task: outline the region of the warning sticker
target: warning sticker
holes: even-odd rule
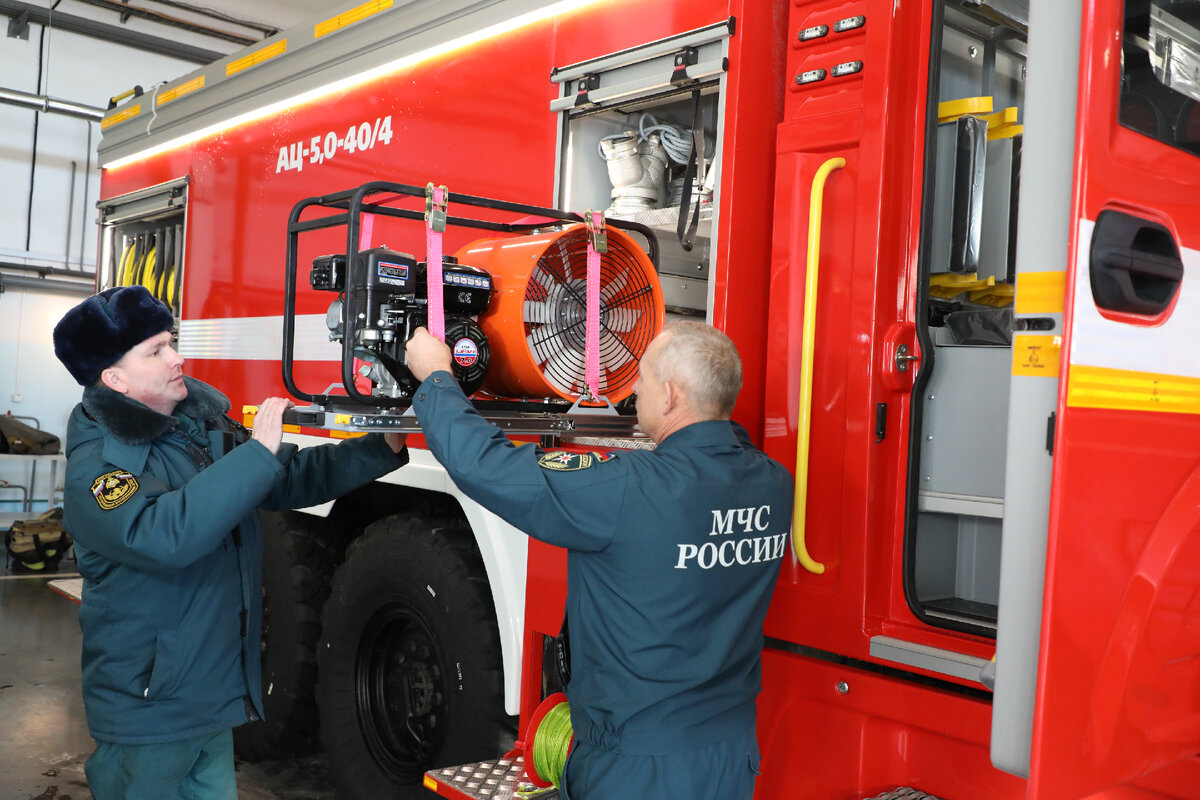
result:
[[[1062,339],[1061,335],[1040,335],[1016,334],[1013,340],[1013,356],[1012,375],[1019,376],[1060,377],[1060,368]]]

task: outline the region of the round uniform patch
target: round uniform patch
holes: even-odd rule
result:
[[[596,452],[578,453],[563,451],[548,451],[538,458],[538,465],[545,469],[556,471],[573,471],[591,468],[612,459],[613,456]]]
[[[479,350],[477,344],[469,338],[461,338],[455,344],[453,348],[453,357],[458,364],[463,367],[469,367],[475,364],[479,357]]]
[[[91,489],[94,496],[100,507],[105,510],[112,510],[119,506],[129,499],[138,490],[138,484],[134,476],[125,471],[117,470],[100,476],[93,483]]]

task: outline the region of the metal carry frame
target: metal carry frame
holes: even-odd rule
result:
[[[342,384],[346,395],[314,394],[300,390],[293,376],[298,240],[301,233],[345,225],[347,229],[347,267],[360,250],[361,215],[366,213],[424,222],[426,211],[388,206],[405,197],[426,197],[427,187],[373,180],[354,189],[303,199],[292,208],[287,229],[282,375],[287,390],[295,397],[313,404],[285,412],[285,422],[304,426],[351,431],[420,429],[414,414],[400,411],[409,407],[409,401],[363,394],[356,388],[353,367],[355,343],[348,329],[342,339]],[[637,419],[631,408],[598,408],[593,410],[561,400],[542,399],[536,400],[472,400],[482,415],[508,432],[548,435],[572,434],[631,437]],[[546,221],[510,223],[447,215],[446,225],[517,234],[570,223],[585,223],[583,214],[463,194],[447,192],[446,202],[495,210],[531,217],[542,217]],[[606,218],[606,224],[641,234],[647,241],[647,254],[657,273],[659,257],[657,238],[648,226],[629,221]],[[353,292],[345,292],[343,319],[354,320],[360,310]],[[339,212],[301,221],[306,210],[315,207]]]

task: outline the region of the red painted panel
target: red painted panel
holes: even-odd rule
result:
[[[784,121],[778,135],[768,343],[786,368],[768,372],[765,385],[766,451],[787,465],[795,465],[810,190],[817,167],[832,156],[845,157],[847,166],[831,174],[825,190],[817,315],[806,538],[812,556],[827,567],[823,574],[811,574],[794,562],[786,565],[766,627],[770,636],[868,660],[870,637],[881,634],[984,658],[991,656],[991,643],[978,637],[937,630],[917,621],[905,601],[902,576],[911,374],[897,373],[892,366],[896,344],[915,346],[913,331],[919,240],[931,2],[895,5],[889,2],[813,0],[794,4],[790,27]],[[794,32],[857,14],[864,14],[869,22],[856,32],[800,42]],[[859,76],[798,84],[795,75],[860,58],[865,65]],[[886,403],[886,436],[876,442],[876,407]]]
[[[769,649],[764,652],[764,689],[759,701],[759,740],[763,752],[762,771],[755,797],[764,800],[802,797],[839,798],[869,797],[904,785],[951,800],[1016,800],[1024,796],[1024,782],[990,767],[987,736],[991,706],[980,700],[852,668]]]
[[[1200,542],[1200,476],[1195,460],[1200,448],[1200,417],[1194,414],[1068,407],[1066,399],[1076,366],[1069,364],[1059,404],[1039,681],[1030,787],[1030,798],[1073,798],[1135,780],[1171,797],[1196,797],[1196,752],[1200,751]],[[1121,3],[1084,2],[1080,91],[1078,113],[1075,206],[1071,219],[1094,221],[1102,210],[1113,207],[1168,224],[1182,247],[1200,247],[1199,191],[1200,160],[1116,125],[1121,62]],[[1068,268],[1066,353],[1089,342],[1075,325],[1085,309],[1071,306],[1076,274]],[[1137,346],[1146,321],[1120,318],[1130,336],[1126,348]],[[1088,253],[1090,241],[1074,240],[1068,264]],[[1113,788],[1104,797],[1127,797],[1129,790]]]
[[[797,798],[863,798],[906,785],[948,800],[1019,800],[1028,797],[1026,781],[995,769],[989,761],[987,734],[990,724],[990,704],[970,696],[768,648],[763,659],[763,691],[759,699],[759,740],[764,759],[755,797],[760,800]],[[1194,798],[1200,782],[1200,759],[1192,758],[1149,774],[1128,785],[1093,794],[1087,800],[1154,800]]]

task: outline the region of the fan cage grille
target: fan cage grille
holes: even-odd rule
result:
[[[531,353],[547,381],[563,393],[578,395],[585,389],[587,234],[583,226],[566,232],[547,247],[536,264],[526,285],[526,308],[540,306],[540,313],[525,317],[526,340]],[[658,331],[653,270],[642,255],[633,251],[621,240],[610,235],[608,251],[601,255],[600,340],[600,395],[608,396],[624,392],[637,379],[638,361]]]

